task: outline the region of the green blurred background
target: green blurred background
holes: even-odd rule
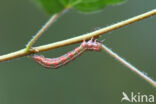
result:
[[[35,63],[32,59],[25,57],[6,62],[0,63],[0,104],[121,104],[122,93],[123,91],[129,94],[132,92],[144,94],[152,94],[156,96],[156,89],[120,63],[103,51],[101,52],[87,52],[71,63],[57,70],[47,70]],[[101,28],[113,24],[156,8],[156,0],[127,0],[129,1],[121,5],[107,7],[101,12],[90,14],[83,14],[73,10],[65,14],[38,40],[35,46],[41,45],[73,37],[93,31],[97,28]],[[145,72],[154,79],[156,79],[156,46],[155,48],[156,40],[156,15],[140,22],[135,23],[118,30],[109,33],[102,36],[99,40],[105,39],[104,44],[111,48],[114,51],[144,72]],[[31,38],[50,17],[42,10],[33,4],[31,0],[0,0],[0,55],[15,51],[25,47],[26,44]],[[68,46],[50,51],[39,53],[43,54],[47,57],[57,57],[71,50],[80,44],[74,44],[76,45]],[[122,104],[129,104],[131,103],[125,102]],[[148,103],[140,103],[144,104]]]

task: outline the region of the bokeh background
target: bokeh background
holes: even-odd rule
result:
[[[151,94],[156,95],[156,89],[120,63],[103,51],[101,52],[88,52],[69,64],[57,70],[47,70],[35,63],[32,59],[25,57],[20,58],[6,62],[0,63],[0,104],[121,104],[122,93],[123,91],[129,94],[132,92],[150,95]],[[90,14],[85,14],[77,12],[73,10],[63,15],[55,24],[51,26],[37,42],[35,46],[46,44],[73,37],[93,31],[97,28],[101,28],[113,24],[156,8],[156,0],[127,0],[129,1],[121,5],[107,7],[101,12]],[[156,40],[156,16],[154,16],[149,18],[115,31],[109,33],[102,36],[99,40],[105,39],[104,44],[120,55],[142,71],[146,73],[154,79],[156,79],[156,46],[155,48]],[[40,9],[30,0],[0,0],[0,55],[15,51],[24,48],[26,44],[31,38],[49,18],[50,16]],[[68,46],[45,52],[39,53],[49,57],[57,57],[80,45],[76,44],[74,45]],[[124,102],[124,104],[129,104],[128,102]],[[144,104],[148,103],[140,103]]]

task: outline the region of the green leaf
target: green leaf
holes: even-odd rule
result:
[[[46,9],[44,10],[50,14],[52,14],[57,13],[61,11],[65,8],[63,4],[58,0],[35,0],[37,4],[38,2],[39,6],[43,8],[44,9]]]
[[[36,0],[40,5],[43,8],[49,13],[52,14],[59,12],[66,8],[73,8],[79,11],[84,12],[93,12],[101,10],[106,6],[108,5],[112,5],[120,3],[126,0]]]
[[[73,8],[75,8],[80,11],[83,12],[93,12],[102,10],[105,6],[110,5],[121,3],[121,2],[125,0],[82,0],[82,2],[74,6]]]

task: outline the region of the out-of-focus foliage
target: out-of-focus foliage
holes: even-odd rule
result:
[[[58,12],[68,7],[70,7],[82,12],[93,12],[102,10],[106,5],[111,5],[120,3],[126,0],[36,0],[36,3],[40,3],[38,4],[50,14],[53,14]]]

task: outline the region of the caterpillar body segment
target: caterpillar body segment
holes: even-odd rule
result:
[[[97,52],[101,50],[102,46],[100,42],[98,42],[92,38],[92,39],[87,42],[85,41],[82,42],[80,46],[76,48],[72,51],[71,51],[66,54],[56,58],[45,58],[44,56],[40,55],[34,55],[33,58],[36,62],[43,66],[47,68],[50,68],[55,69],[67,64],[78,57],[79,56],[86,51],[97,51]]]

